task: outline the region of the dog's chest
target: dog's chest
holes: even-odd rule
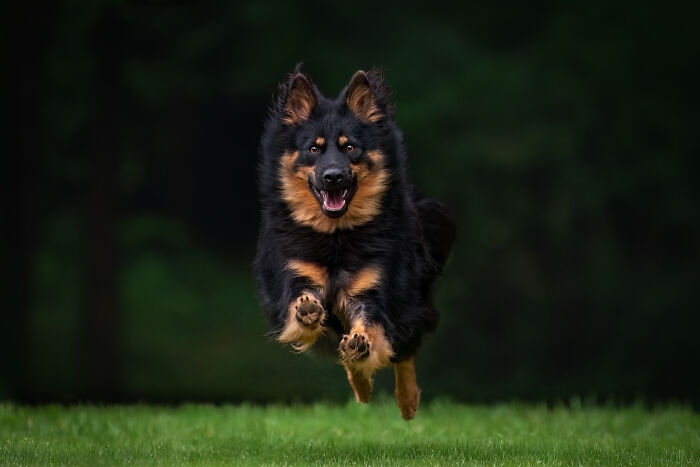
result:
[[[324,305],[343,322],[352,321],[353,317],[362,312],[365,295],[380,285],[384,273],[378,265],[368,264],[352,267],[340,267],[326,266],[316,263],[297,260],[293,260],[288,263],[288,268],[294,272],[297,276],[305,278],[316,290],[323,297]]]
[[[367,265],[354,270],[339,268],[328,268],[326,286],[324,290],[324,298],[327,305],[344,326],[349,326],[356,316],[364,312],[365,301],[362,296],[379,285],[381,278],[381,271],[377,266]]]

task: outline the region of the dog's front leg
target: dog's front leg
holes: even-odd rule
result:
[[[324,322],[326,315],[323,304],[323,291],[326,284],[326,269],[320,265],[300,260],[290,260],[284,271],[286,276],[282,297],[287,297],[288,302],[282,302],[286,309],[281,315],[282,329],[277,338],[278,341],[284,344],[289,344],[298,351],[304,351],[311,347],[318,337],[325,331]]]
[[[323,325],[326,314],[324,309],[321,303],[321,299],[318,293],[310,289],[306,289],[301,292],[299,296],[292,300],[288,307],[286,320],[283,328],[277,339],[280,343],[289,344],[296,350],[301,351],[305,351],[311,347],[319,335],[323,333],[325,329]]]
[[[390,364],[390,360],[394,353],[390,343],[386,336],[383,326],[377,322],[373,322],[366,313],[361,313],[354,317],[349,333],[343,336],[339,345],[339,355],[340,361],[346,369],[348,380],[354,392],[357,402],[368,402],[372,392],[372,376],[374,372]]]

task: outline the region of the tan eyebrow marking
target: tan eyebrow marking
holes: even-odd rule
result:
[[[322,137],[317,137],[315,141],[315,145],[316,144],[320,146],[321,146],[325,144],[325,139]]]
[[[340,146],[344,145],[348,142],[348,138],[345,136],[341,135],[338,140]]]

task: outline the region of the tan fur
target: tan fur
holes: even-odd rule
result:
[[[420,398],[420,391],[417,385],[416,380],[414,357],[408,359],[394,364],[395,380],[395,394],[397,405],[401,412],[403,418],[408,421],[414,417],[418,407]]]
[[[357,373],[366,378],[370,378],[376,371],[389,365],[391,356],[392,358],[394,353],[381,325],[377,324],[366,325],[362,318],[356,319],[348,335],[351,336],[356,333],[365,335],[370,344],[370,356],[361,361],[343,362],[343,364],[351,368],[353,372]]]
[[[373,383],[372,379],[357,371],[352,367],[348,365],[344,365],[348,380],[354,392],[357,402],[362,403],[368,403],[371,397],[373,388]]]
[[[296,222],[313,227],[318,222],[319,216],[327,217],[322,212],[320,207],[314,196],[311,192],[308,182],[309,175],[313,176],[313,172],[307,167],[301,168],[297,171],[293,170],[293,165],[298,155],[298,151],[282,155],[279,170],[279,176],[281,184],[282,197],[290,209],[293,217]]]
[[[379,151],[368,151],[367,154],[374,164],[381,164],[383,161],[383,156],[381,152]]]
[[[311,86],[307,79],[301,75],[297,75],[292,88],[289,92],[284,109],[286,114],[282,119],[286,123],[290,125],[295,125],[308,119],[312,110],[316,104],[315,98],[311,90]]]
[[[321,289],[326,288],[327,278],[327,270],[325,267],[309,262],[298,260],[292,260],[287,263],[287,268],[293,271],[297,276],[306,278],[310,280],[312,284]]]
[[[323,146],[325,143],[325,139],[323,137],[319,137],[315,139],[315,144],[319,146]]]
[[[353,113],[361,120],[368,122],[375,122],[379,120],[384,116],[376,105],[375,99],[371,89],[367,84],[364,72],[358,71],[353,78],[348,88],[350,93],[345,98],[346,103]]]
[[[313,326],[309,327],[302,325],[296,318],[296,311],[295,307],[297,303],[298,298],[292,301],[288,307],[288,315],[285,327],[280,335],[278,336],[277,341],[283,344],[290,344],[296,350],[300,352],[308,350],[319,336],[325,332],[325,328],[321,324],[323,319]],[[319,299],[312,291],[303,291],[302,297],[307,296],[313,300]]]
[[[347,289],[347,294],[352,297],[356,296],[376,286],[381,281],[381,269],[375,266],[370,266],[364,268],[357,273],[353,278]]]
[[[336,300],[338,308],[336,315],[347,322],[347,320],[352,319],[350,307],[350,301],[355,297],[378,285],[381,279],[381,269],[375,266],[369,266],[362,269],[348,280],[347,286],[340,290]]]
[[[341,136],[343,135],[339,136],[338,142],[340,146],[344,146],[348,141],[348,138],[345,136]]]
[[[337,221],[344,221],[344,225],[339,228],[350,228],[364,224],[374,218],[379,212],[381,205],[382,198],[388,186],[389,180],[389,174],[383,166],[383,157],[380,151],[368,151],[367,155],[373,162],[374,166],[371,172],[364,163],[359,165],[363,170],[357,170],[358,186],[356,192],[351,201],[347,212]]]
[[[371,172],[366,164],[361,164],[352,171],[358,178],[358,188],[348,207],[347,212],[339,218],[331,218],[323,214],[320,206],[311,192],[308,182],[309,176],[314,177],[312,167],[303,167],[295,171],[293,167],[295,161],[298,156],[298,151],[282,155],[279,170],[282,192],[282,197],[290,209],[293,219],[300,224],[308,226],[319,232],[326,233],[332,233],[339,229],[351,229],[368,222],[379,213],[381,200],[389,182],[389,174],[383,166],[383,157],[380,151],[368,151],[368,156],[373,162],[374,166]]]

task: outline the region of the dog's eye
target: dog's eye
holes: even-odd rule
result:
[[[351,144],[347,144],[346,146],[345,144],[344,150],[347,152],[353,152],[355,150],[355,146]]]
[[[311,152],[313,154],[317,154],[320,150],[318,146],[314,145],[309,148],[309,152]]]

